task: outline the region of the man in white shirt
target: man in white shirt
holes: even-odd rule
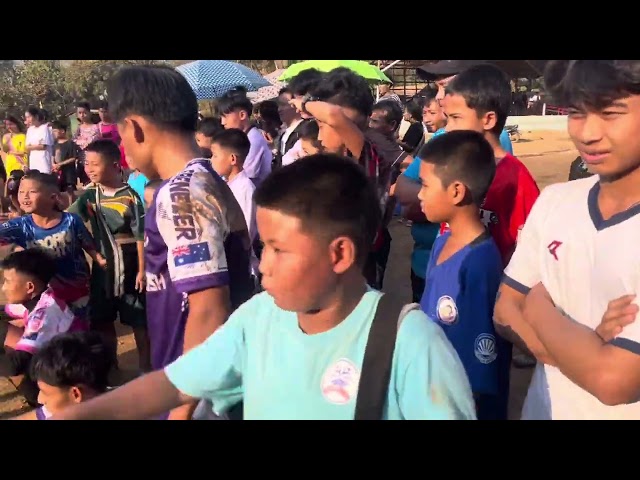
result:
[[[33,107],[29,107],[25,113],[25,118],[26,122],[29,126],[26,136],[26,145],[25,149],[29,155],[29,169],[33,170],[37,170],[43,173],[51,174],[52,168],[52,151],[54,144],[53,136],[49,127],[44,121],[44,116],[40,109]]]
[[[601,338],[595,330],[600,324],[612,301],[637,312],[635,296],[640,290],[640,253],[639,249],[640,215],[640,139],[637,134],[640,124],[640,60],[572,60],[550,62],[544,75],[547,88],[558,103],[569,107],[568,131],[584,161],[596,176],[551,186],[544,190],[534,206],[518,240],[517,248],[507,268],[495,309],[496,324],[503,336],[532,352],[539,359],[523,410],[522,419],[640,419],[640,321],[626,326],[616,338]]]

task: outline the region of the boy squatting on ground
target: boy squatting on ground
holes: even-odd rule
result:
[[[522,412],[522,419],[640,419],[640,323],[636,319],[640,289],[638,243],[640,225],[640,138],[637,134],[640,124],[640,60],[561,60],[549,62],[545,74],[545,84],[555,101],[569,108],[568,131],[581,157],[596,176],[548,186],[536,203],[520,236],[516,250],[507,268],[495,310],[499,332],[515,343],[524,345],[539,359]]]
[[[53,419],[109,418],[120,419],[146,418],[198,398],[210,399],[219,414],[244,399],[244,419],[353,419],[361,368],[370,327],[381,293],[369,288],[362,273],[362,267],[381,220],[381,210],[370,207],[377,202],[376,192],[360,167],[351,160],[328,155],[314,155],[274,171],[256,190],[258,230],[265,245],[260,264],[264,292],[255,296],[233,313],[227,322],[205,341],[162,370],[147,375],[93,400],[69,408]],[[475,409],[469,383],[460,360],[441,329],[417,309],[405,316],[399,326],[384,417],[388,419],[475,419]]]
[[[4,280],[2,290],[8,302],[12,304],[6,309],[8,315],[15,319],[7,325],[7,332],[4,342],[6,355],[0,356],[0,376],[6,376],[32,407],[38,405],[38,387],[35,382],[29,375],[29,370],[33,362],[33,356],[57,334],[75,330],[87,329],[87,325],[76,318],[64,301],[57,297],[55,293],[48,285],[55,273],[56,264],[50,252],[38,247],[9,254],[2,262]]]
[[[503,266],[499,250],[480,219],[479,210],[495,174],[496,169],[492,146],[478,132],[461,130],[442,135],[427,144],[420,150],[422,188],[418,196],[423,211],[428,220],[435,223],[447,222],[451,229],[435,241],[426,270],[424,292],[420,303],[423,311],[441,326],[459,355],[470,381],[475,400],[478,420],[507,420],[511,345],[496,335],[493,323],[493,313],[496,295],[502,278]]]
[[[117,338],[115,328],[116,316],[124,324],[130,326],[133,330],[140,361],[139,369],[144,372],[151,370],[145,303],[144,228],[144,208],[142,201],[132,187],[122,182],[119,147],[112,141],[100,138],[85,148],[85,169],[92,183],[70,208],[69,212],[79,215],[86,222],[90,222],[99,251],[108,260],[106,269],[93,268],[91,275],[91,291],[89,303],[89,313],[92,329],[100,331],[105,337],[117,366]]]
[[[69,406],[89,400],[107,391],[109,373],[112,367],[112,356],[101,335],[96,332],[75,332],[56,335],[35,354],[31,363],[31,376],[39,389],[38,402],[43,406],[13,419],[15,420],[45,420]]]
[[[87,307],[89,299],[89,266],[84,255],[85,251],[99,268],[106,267],[106,260],[98,251],[94,240],[82,221],[77,215],[60,211],[58,205],[58,184],[55,176],[38,172],[29,172],[21,179],[18,194],[21,209],[26,213],[22,216],[8,221],[0,225],[0,245],[9,245],[14,244],[23,249],[41,247],[51,251],[56,259],[56,273],[50,284],[57,296],[66,302],[76,316],[84,320],[87,316]]]

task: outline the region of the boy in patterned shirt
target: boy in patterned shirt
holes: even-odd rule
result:
[[[150,370],[150,350],[146,324],[144,257],[144,207],[140,198],[132,187],[122,182],[120,166],[120,150],[112,140],[102,139],[92,142],[85,150],[85,163],[87,174],[93,185],[85,191],[68,210],[80,216],[86,222],[90,222],[99,250],[108,260],[108,269],[93,269],[91,277],[91,294],[89,304],[89,312],[92,328],[101,332],[110,346],[112,354],[116,360],[117,340],[114,322],[118,316],[121,323],[132,327],[139,355],[139,366],[142,371]]]
[[[41,247],[51,251],[55,257],[56,267],[55,275],[50,285],[56,294],[67,303],[76,316],[85,318],[89,296],[89,282],[90,274],[85,252],[92,258],[94,264],[102,268],[106,265],[106,260],[97,251],[94,239],[78,216],[68,212],[61,212],[59,206],[59,191],[57,178],[53,175],[30,171],[20,181],[18,195],[21,211],[26,214],[0,224],[0,245],[15,245],[23,249]]]

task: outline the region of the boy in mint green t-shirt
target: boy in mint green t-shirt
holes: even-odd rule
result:
[[[255,191],[258,229],[264,245],[260,266],[264,291],[238,308],[224,325],[206,340],[161,371],[149,374],[96,399],[73,407],[56,417],[63,419],[146,418],[197,399],[204,399],[212,403],[217,414],[223,414],[243,400],[245,419],[306,419],[353,420],[362,365],[370,328],[381,293],[368,288],[362,273],[362,266],[381,220],[374,189],[359,166],[351,160],[328,155],[313,155],[272,173]],[[459,358],[440,327],[417,309],[405,315],[399,326],[384,415],[384,419],[475,419],[475,409],[469,383]]]

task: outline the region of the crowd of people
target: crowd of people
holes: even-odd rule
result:
[[[569,108],[569,132],[590,175],[540,190],[527,167],[515,157],[505,127],[512,103],[510,79],[496,66],[481,63],[438,80],[430,93],[405,105],[387,88],[376,104],[368,81],[347,69],[301,71],[270,103],[253,106],[242,87],[219,98],[216,117],[200,118],[196,98],[187,81],[172,67],[124,67],[110,79],[99,125],[90,121],[88,104],[78,104],[79,129],[69,140],[64,122],[45,123],[46,114],[30,106],[24,117],[29,128],[25,139],[19,119],[7,118],[3,149],[10,217],[0,227],[0,243],[14,247],[2,263],[9,321],[0,368],[34,408],[21,419],[452,419],[507,420],[513,345],[529,356],[536,368],[522,414],[523,419],[639,418],[638,343],[635,320],[638,261],[632,250],[640,211],[640,152],[631,139],[640,119],[639,61],[550,61],[544,76],[548,92]],[[399,312],[382,289],[392,239],[388,227],[395,211],[412,222],[411,297]],[[109,373],[118,367],[115,320],[133,328],[140,361],[140,377],[121,386],[109,385]],[[411,126],[399,136],[403,117]]]

